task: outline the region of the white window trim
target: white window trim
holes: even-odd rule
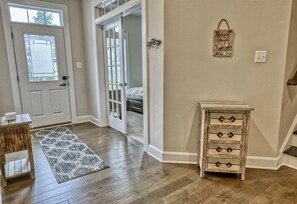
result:
[[[10,18],[9,7],[8,3],[19,4],[44,8],[52,9],[57,10],[61,10],[63,13],[64,32],[65,38],[65,48],[66,54],[67,70],[70,84],[69,88],[70,102],[71,117],[72,123],[77,123],[77,115],[75,95],[74,80],[73,68],[71,47],[70,34],[69,22],[68,13],[68,9],[66,5],[45,2],[37,1],[31,1],[28,3],[24,0],[2,0],[0,6],[1,6],[2,16],[6,46],[7,53],[8,57],[8,62],[12,89],[14,108],[17,113],[22,113],[22,107],[19,86],[17,79],[16,63],[14,55],[13,45],[13,41],[11,37],[11,25]]]

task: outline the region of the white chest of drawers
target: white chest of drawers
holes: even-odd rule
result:
[[[248,140],[250,118],[250,114],[253,109],[247,105],[224,102],[199,102],[201,117],[200,135],[199,142],[198,161],[200,168],[200,176],[204,179],[206,171],[210,172],[214,172],[237,173],[241,174],[241,180],[245,180],[245,171]]]

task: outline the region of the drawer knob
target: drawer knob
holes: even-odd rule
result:
[[[234,150],[230,147],[225,150],[229,153],[230,153]]]
[[[222,148],[221,147],[217,147],[216,150],[217,152],[221,152],[222,150]]]
[[[227,134],[229,138],[231,138],[235,135],[231,132]]]
[[[233,123],[234,121],[235,123],[236,118],[233,116],[229,118],[229,121]]]
[[[229,169],[232,165],[229,161],[226,165]]]
[[[224,122],[225,118],[222,116],[221,116],[217,119],[221,122]]]
[[[221,116],[217,119],[221,122],[231,122],[231,123],[235,122],[236,118],[233,116],[232,116],[227,120],[222,116]]]
[[[220,139],[223,135],[223,133],[222,132],[218,132],[217,135]]]
[[[219,161],[214,164],[218,167],[222,166],[221,165],[221,163]]]

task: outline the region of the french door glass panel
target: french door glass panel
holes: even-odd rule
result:
[[[105,67],[107,88],[108,94],[107,92],[108,100],[108,108],[109,122],[110,126],[126,134],[125,122],[126,124],[126,118],[124,110],[126,107],[124,89],[124,72],[122,60],[123,59],[122,54],[122,30],[120,20],[119,22],[115,22],[105,26],[104,28],[105,60]]]

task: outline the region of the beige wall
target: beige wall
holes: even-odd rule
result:
[[[8,60],[7,55],[5,42],[3,25],[2,20],[2,14],[0,10],[0,115],[2,115],[6,112],[14,111],[13,99],[11,85],[9,74]]]
[[[99,106],[98,104],[100,103],[99,98],[99,87],[98,82],[97,82],[99,77],[98,74],[98,68],[96,64],[98,63],[96,57],[96,42],[93,41],[93,20],[91,3],[92,0],[86,0],[82,1],[83,22],[84,41],[85,45],[85,49],[86,63],[85,63],[87,71],[87,85],[89,93],[88,103],[89,105],[89,114],[98,120],[99,120]]]
[[[141,20],[141,16],[129,15],[123,18],[124,33],[128,33],[128,38],[129,60],[129,70],[127,74],[128,75],[128,86],[131,87],[141,87],[142,85],[142,39]]]
[[[83,31],[82,24],[81,1],[79,0],[63,0],[63,4],[68,5],[68,10],[70,25],[70,31],[72,48],[72,52],[74,76],[75,86],[76,100],[77,112],[78,116],[89,115],[88,104],[87,84],[86,75],[86,71],[85,67],[82,69],[76,69],[75,65],[77,61],[85,62],[84,58],[84,54]],[[3,32],[2,20],[1,18],[0,29],[0,45],[4,45],[0,47],[0,57],[1,61],[0,66],[1,71],[0,80],[1,78],[0,86],[0,101],[1,99],[0,108],[0,114],[2,114],[13,109],[12,97],[10,80],[9,75],[5,44]],[[58,0],[42,0],[47,2],[62,3]]]
[[[276,156],[278,149],[279,128],[286,57],[291,5],[293,1],[265,0],[187,0],[186,2],[178,0],[165,0],[165,68],[164,127],[165,131],[164,140],[164,149],[168,151],[197,152],[198,124],[197,101],[240,101],[256,108],[252,114],[248,155],[263,156]],[[212,58],[212,38],[213,32],[221,18],[226,18],[235,32],[234,55],[230,58]],[[268,63],[254,64],[254,55],[256,50],[268,50]]]
[[[287,132],[292,123],[296,115],[297,111],[297,90],[296,86],[286,86],[287,80],[293,76],[297,69],[297,45],[296,47],[297,41],[297,0],[293,0],[291,16],[290,29],[288,45],[287,54],[286,68],[285,73],[283,84],[283,93],[282,97],[283,101],[282,100],[281,118],[278,147],[280,148],[287,134]]]
[[[152,49],[148,51],[148,64],[149,102],[149,134],[149,144],[163,151],[164,146],[163,142],[164,117],[164,0],[148,0],[147,5],[147,36],[148,40],[154,38],[162,40],[162,45],[157,49]]]

